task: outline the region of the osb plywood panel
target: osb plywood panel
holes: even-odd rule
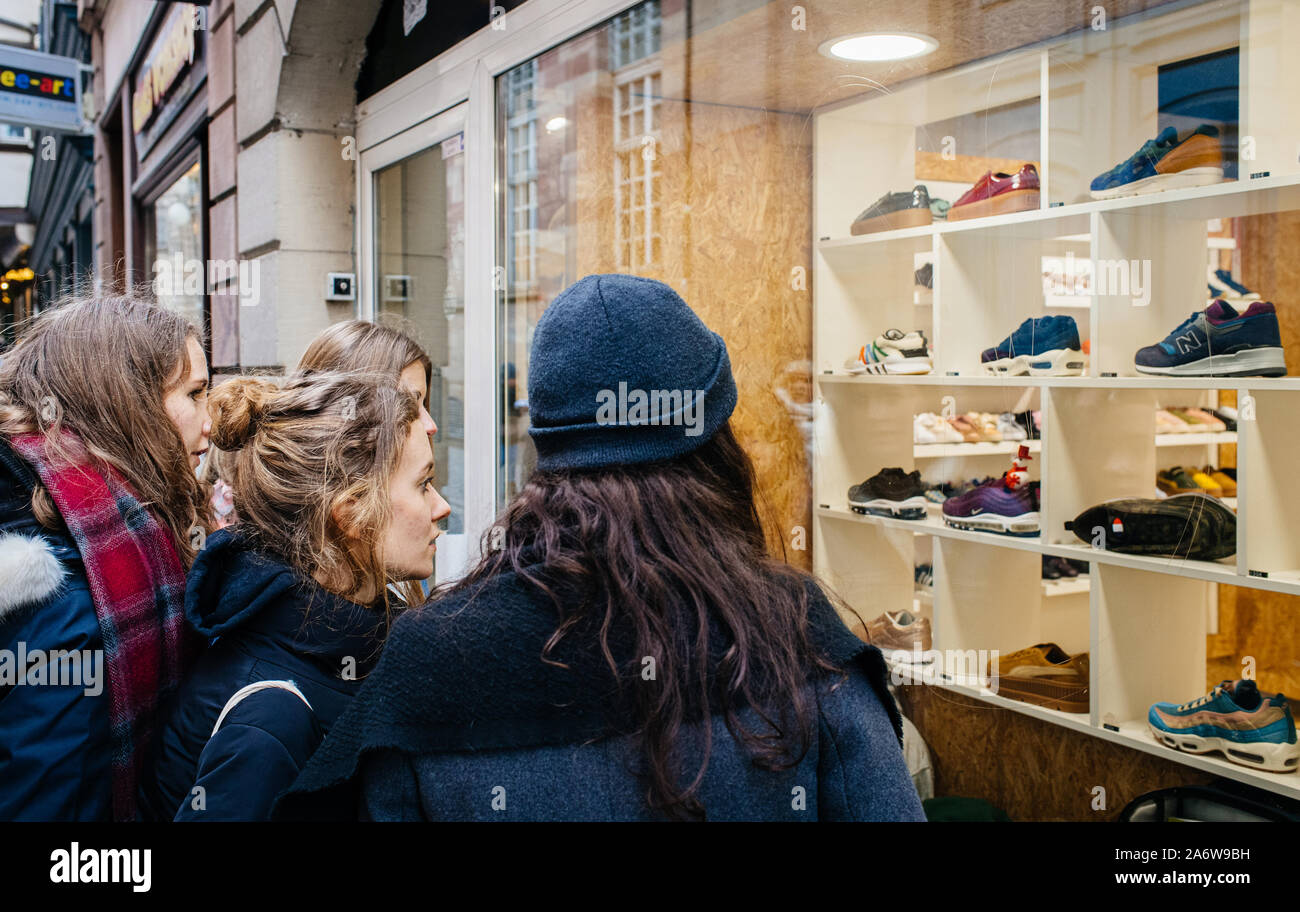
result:
[[[1005,811],[1014,820],[1112,821],[1132,799],[1155,789],[1209,782],[1213,777],[1177,763],[936,688],[921,686],[898,687],[899,704],[927,741],[933,763],[936,795],[982,798]],[[1103,787],[1105,808],[1093,809],[1097,786]]]
[[[672,285],[726,344],[740,395],[732,426],[755,462],[762,509],[772,548],[805,569],[810,567],[811,486],[805,439],[811,432],[811,290],[809,280],[811,221],[811,138],[806,118],[753,109],[683,103],[686,74],[666,62],[662,74],[663,96],[652,163],[661,187],[658,215],[659,256],[653,263],[620,264],[615,238],[614,147],[611,81],[594,80],[588,93],[576,99],[580,131],[576,275],[628,270]]]
[[[987,172],[1015,174],[1026,164],[1032,164],[1036,170],[1042,171],[1039,162],[1000,158],[969,156],[954,156],[946,159],[943,154],[917,150],[915,156],[917,180],[962,182],[974,184]]]

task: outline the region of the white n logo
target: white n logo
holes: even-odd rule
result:
[[[1192,349],[1201,347],[1201,342],[1194,333],[1189,333],[1177,337],[1177,345],[1179,352],[1184,354]]]

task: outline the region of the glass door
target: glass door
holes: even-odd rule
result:
[[[440,114],[429,130],[394,138],[363,154],[363,203],[372,216],[370,243],[364,244],[361,315],[403,331],[419,342],[432,363],[427,407],[438,428],[432,442],[438,488],[451,507],[435,561],[436,582],[460,575],[466,561],[465,480],[465,177],[463,118]],[[434,129],[443,137],[427,143]]]

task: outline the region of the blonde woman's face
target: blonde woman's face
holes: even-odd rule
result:
[[[192,468],[197,469],[203,453],[208,450],[211,427],[207,399],[209,380],[208,369],[204,351],[195,338],[190,337],[187,341],[190,370],[188,375],[181,378],[163,398],[164,408],[184,443]]]
[[[416,395],[420,403],[418,422],[426,435],[432,437],[437,431],[436,425],[424,404],[427,397],[428,389],[424,368],[421,362],[416,361],[406,366],[399,376],[399,384],[405,390]]]
[[[441,533],[436,524],[450,514],[450,507],[434,487],[434,467],[429,436],[420,420],[412,422],[397,466],[389,482],[392,518],[384,539],[385,569],[390,579],[400,581],[425,579],[432,574],[437,538]]]

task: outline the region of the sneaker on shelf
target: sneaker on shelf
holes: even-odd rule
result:
[[[1022,441],[1028,439],[1028,431],[1016,420],[1016,416],[1009,412],[1003,412],[996,417],[996,428],[1002,440],[1007,441]]]
[[[1028,318],[1008,337],[997,346],[984,351],[980,357],[983,374],[998,376],[1075,376],[1083,374],[1088,358],[1082,351],[1076,322],[1073,317],[1052,315],[1040,318]]]
[[[1063,576],[1060,568],[1055,562],[1050,555],[1042,555],[1041,564],[1041,577],[1045,580],[1058,580]]]
[[[1236,515],[1215,498],[1201,492],[1179,494],[1162,499],[1120,498],[1087,508],[1064,526],[1080,539],[1100,549],[1121,553],[1212,561],[1228,557],[1236,553]]]
[[[902,374],[913,375],[931,373],[932,365],[928,344],[923,332],[918,330],[906,334],[897,329],[890,329],[859,350],[857,360],[862,366],[862,372],[873,374]]]
[[[861,484],[852,486],[848,493],[849,506],[854,512],[905,519],[924,519],[926,515],[926,502],[919,472],[906,473],[900,467],[884,468]]]
[[[1188,422],[1178,417],[1169,409],[1157,409],[1155,414],[1156,420],[1156,434],[1181,434],[1191,432],[1195,430]]]
[[[1207,282],[1211,289],[1215,292],[1212,297],[1247,301],[1260,300],[1261,296],[1257,292],[1253,292],[1234,280],[1230,270],[1214,269],[1213,265],[1207,265]]]
[[[957,415],[946,420],[950,425],[958,434],[962,435],[963,441],[972,443],[979,442],[983,439],[977,425],[964,415]]]
[[[1170,748],[1196,754],[1220,751],[1229,761],[1257,769],[1281,773],[1294,772],[1300,765],[1300,744],[1289,703],[1284,695],[1260,692],[1254,680],[1222,681],[1203,697],[1179,705],[1159,701],[1150,707],[1147,720],[1151,733],[1158,742]]]
[[[918,616],[909,611],[887,612],[866,623],[867,641],[887,654],[887,658],[897,661],[911,662],[913,651],[924,652],[930,650],[932,643],[930,620]]]
[[[1180,407],[1171,407],[1169,410],[1175,417],[1187,422],[1195,433],[1216,433],[1226,431],[1226,425],[1207,411],[1198,408]]]
[[[1106,199],[1135,194],[1220,183],[1223,179],[1223,159],[1217,128],[1204,123],[1181,140],[1175,127],[1166,127],[1157,137],[1148,141],[1128,159],[1095,178],[1090,184],[1090,194],[1095,199]]]
[[[1086,652],[1071,656],[1055,643],[1045,643],[1029,647],[998,658],[996,676],[996,692],[1001,696],[1066,712],[1080,713],[1089,712],[1089,656]],[[993,671],[990,661],[990,676]]]
[[[1221,406],[1210,411],[1210,413],[1223,422],[1226,431],[1233,432],[1237,432],[1237,423],[1238,413],[1236,409],[1228,406]]]
[[[1022,444],[1012,468],[999,479],[992,480],[944,501],[942,508],[944,523],[952,527],[970,531],[983,531],[1019,537],[1039,535],[1040,521],[1037,483],[1027,482],[1027,470],[1019,462],[1029,460],[1028,448]]]
[[[855,236],[882,231],[927,225],[932,223],[931,202],[926,185],[917,184],[912,190],[887,193],[856,217],[851,226],[851,234]]]
[[[922,588],[933,589],[933,566],[929,563],[914,565],[914,581],[918,589]]]
[[[1037,170],[1033,164],[1025,164],[1015,174],[987,172],[951,206],[946,217],[950,221],[998,215],[1039,208],[1040,185]]]
[[[946,443],[960,443],[965,441],[965,437],[940,416],[936,414],[927,412],[914,416],[914,443],[923,444]]]
[[[933,263],[927,262],[914,272],[914,285],[928,289],[933,289]]]
[[[981,442],[1001,442],[1002,438],[998,428],[997,417],[989,413],[967,412],[965,417],[975,428],[979,434]]]
[[[930,207],[933,219],[938,220],[946,220],[952,205],[950,201],[939,198],[931,198]]]
[[[1237,484],[1234,477],[1230,476],[1223,470],[1215,468],[1211,466],[1205,466],[1203,472],[1216,484],[1221,488],[1223,497],[1232,498],[1237,497]]]
[[[952,484],[945,482],[933,482],[926,484],[924,496],[928,502],[936,504],[942,504],[949,496],[953,496],[956,493],[955,488]]]
[[[1059,571],[1061,578],[1072,579],[1079,577],[1079,571],[1064,558],[1057,556],[1050,556],[1049,558]]]
[[[1136,369],[1141,373],[1174,376],[1285,376],[1287,372],[1275,308],[1270,302],[1253,302],[1245,312],[1239,313],[1223,300],[1216,300],[1205,311],[1193,313],[1161,342],[1141,349],[1135,355]]]
[[[1156,483],[1158,489],[1168,495],[1174,495],[1198,492],[1204,490],[1188,470],[1180,466],[1177,466],[1158,471]]]

